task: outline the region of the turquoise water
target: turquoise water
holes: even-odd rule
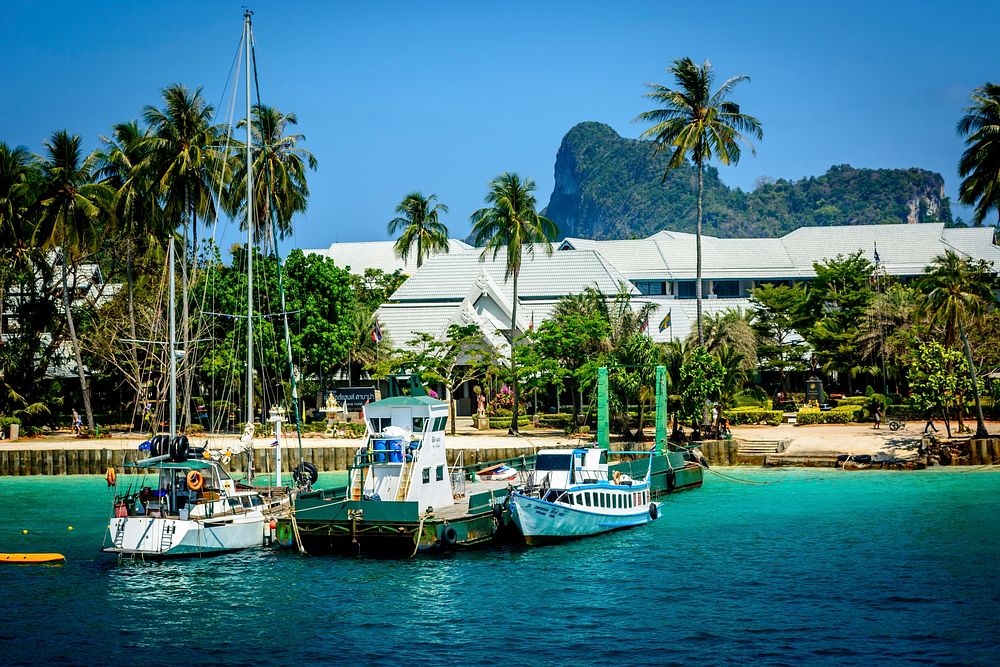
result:
[[[845,472],[798,470],[727,470],[740,478],[770,482],[762,485],[733,484],[709,474],[703,489],[668,498],[664,519],[646,527],[562,545],[532,549],[511,547],[401,562],[309,557],[263,549],[207,559],[122,564],[98,553],[108,506],[107,490],[101,477],[0,478],[0,551],[58,551],[68,557],[65,566],[0,566],[0,654],[4,665],[60,663],[199,664],[468,664],[751,663],[755,664],[1000,663],[1000,473],[991,471]]]

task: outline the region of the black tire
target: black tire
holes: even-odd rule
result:
[[[458,540],[457,530],[452,526],[448,525],[443,528],[440,537],[440,542],[443,547],[450,548],[454,547]]]
[[[169,446],[169,436],[160,434],[153,437],[150,441],[150,457],[155,457],[168,454]]]
[[[674,469],[670,468],[667,472],[667,476],[666,480],[667,486],[667,492],[673,492],[676,487],[676,473]]]
[[[182,462],[187,460],[189,449],[189,441],[187,437],[183,435],[175,437],[170,444],[170,452],[171,460],[175,462]]]
[[[315,465],[310,462],[303,462],[293,470],[293,478],[297,483],[301,484],[308,480],[308,484],[315,484],[318,479],[318,471]]]
[[[651,519],[655,521],[658,517],[658,509],[656,503],[650,503],[648,512]]]
[[[902,423],[894,420],[889,422],[889,426],[890,430],[895,431],[900,430],[898,429],[902,428]]]

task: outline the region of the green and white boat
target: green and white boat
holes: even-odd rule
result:
[[[424,551],[442,551],[485,544],[495,539],[509,523],[508,507],[511,481],[470,479],[462,466],[448,467],[445,446],[445,428],[448,416],[447,403],[423,395],[396,396],[372,403],[365,407],[366,435],[355,455],[347,487],[296,493],[292,518],[278,520],[277,539],[284,547],[296,543],[309,554],[342,554],[408,558]]]

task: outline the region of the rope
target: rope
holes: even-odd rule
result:
[[[308,555],[302,543],[298,526],[295,514],[296,512],[294,504],[295,502],[295,495],[293,492],[291,499],[291,509],[290,516],[293,532],[299,553],[303,555]]]
[[[765,485],[774,483],[779,480],[768,481],[748,480],[735,477],[721,473],[716,470],[702,466],[704,470],[717,476],[727,481],[740,484],[751,485]]]
[[[428,515],[425,513],[421,518],[421,520],[417,532],[415,533],[414,540],[415,543],[413,552],[411,554],[410,558],[415,557],[419,549],[420,539],[423,529],[424,523]]]

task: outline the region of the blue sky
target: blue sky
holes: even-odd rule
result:
[[[722,168],[723,181],[750,190],[759,176],[796,178],[823,173],[830,165],[848,163],[857,167],[919,167],[943,173],[953,204],[957,198],[957,162],[963,145],[954,128],[972,88],[1000,77],[1000,57],[995,30],[1000,23],[1000,2],[757,2],[752,3],[624,2],[252,2],[263,101],[299,115],[299,128],[321,165],[311,176],[310,210],[297,221],[293,247],[320,247],[336,241],[384,239],[395,204],[412,189],[435,194],[452,209],[445,221],[455,237],[463,237],[492,177],[508,169],[536,179],[540,208],[552,191],[554,158],[562,137],[576,122],[603,121],[630,138],[644,129],[630,120],[646,108],[644,81],[669,82],[664,70],[675,57],[709,58],[721,78],[746,73],[753,80],[737,89],[736,100],[764,123],[764,142],[736,168]],[[173,82],[204,87],[206,97],[218,107],[240,36],[244,0],[187,2],[7,2],[0,7],[0,43],[4,44],[4,103],[0,107],[0,140],[39,151],[52,130],[68,128],[94,149],[113,123],[136,118],[145,104],[158,104],[160,87]]]

